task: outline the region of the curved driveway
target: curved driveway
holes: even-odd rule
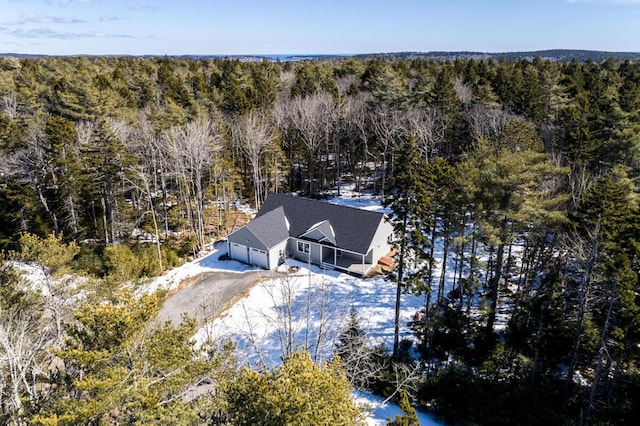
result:
[[[209,321],[226,309],[246,291],[263,278],[274,276],[274,271],[261,270],[259,271],[248,271],[243,273],[225,272],[210,272],[204,273],[192,283],[169,296],[160,310],[157,318],[161,322],[169,320],[178,325],[182,320],[183,313],[196,318],[197,323],[201,325]]]

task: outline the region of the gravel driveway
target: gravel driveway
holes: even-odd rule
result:
[[[183,313],[196,318],[199,325],[206,323],[226,309],[246,291],[263,278],[274,277],[274,271],[261,270],[241,273],[227,272],[209,272],[196,277],[194,281],[168,297],[158,315],[158,320],[162,322],[170,320],[175,324],[181,323]]]

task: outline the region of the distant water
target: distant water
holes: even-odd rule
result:
[[[260,61],[264,59],[275,62],[301,61],[303,60],[326,59],[350,57],[356,55],[350,54],[263,54],[231,54],[227,55],[223,54],[207,54],[203,55],[191,54],[183,55],[168,55],[170,57],[199,59],[218,58],[225,58],[238,59],[242,61]],[[57,55],[35,54],[0,53],[0,58],[12,57],[21,58],[38,58],[55,56]],[[167,55],[160,55],[107,55],[105,56],[139,57],[144,58],[163,57]],[[99,57],[104,55],[62,55],[73,57],[79,56],[94,57]]]
[[[325,59],[340,58],[354,56],[351,54],[267,54],[263,55],[230,55],[226,57],[238,58],[248,60],[260,60],[264,58],[274,62],[278,62],[299,61],[304,60]]]

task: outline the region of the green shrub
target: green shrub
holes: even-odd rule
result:
[[[107,274],[107,266],[105,262],[104,251],[104,245],[82,245],[78,254],[74,260],[73,269],[81,273],[102,277]]]

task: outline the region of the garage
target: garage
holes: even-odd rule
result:
[[[244,263],[248,263],[248,249],[246,245],[237,244],[232,242],[230,245],[230,258],[234,259]]]
[[[269,270],[268,263],[268,259],[267,252],[265,251],[254,248],[250,248],[250,256],[249,263],[253,265],[261,267]]]

